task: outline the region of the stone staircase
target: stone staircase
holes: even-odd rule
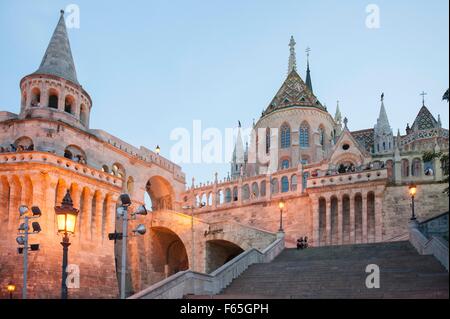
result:
[[[310,248],[305,250],[285,249],[275,260],[270,263],[252,265],[239,277],[232,282],[221,294],[208,297],[217,299],[240,298],[369,298],[449,298],[449,278],[448,273],[442,265],[432,256],[419,255],[408,241],[384,243]],[[367,264],[377,264],[380,269],[380,289],[370,289],[366,288],[365,282],[368,275],[365,271]],[[190,296],[187,298],[205,298],[205,296]]]

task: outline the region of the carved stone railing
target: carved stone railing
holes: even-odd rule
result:
[[[0,164],[9,164],[32,163],[50,165],[64,169],[87,177],[92,178],[111,185],[121,188],[123,181],[119,178],[91,167],[51,153],[35,151],[26,151],[28,152],[0,153]]]
[[[384,180],[388,178],[387,169],[383,168],[384,169],[378,169],[366,170],[358,172],[343,173],[334,175],[322,176],[314,177],[307,179],[307,187],[310,188],[329,186],[333,186],[347,184],[380,180]]]
[[[242,253],[216,270],[209,274],[194,272],[189,270],[180,272],[139,292],[128,299],[179,299],[191,294],[198,295],[214,295],[219,293],[225,289],[234,279],[238,277],[251,265],[257,263],[266,263],[270,262],[284,250],[284,235],[280,233],[279,238],[262,251],[253,248]]]
[[[415,247],[419,254],[424,255],[432,255],[449,271],[449,258],[448,241],[445,241],[442,237],[438,236],[433,236],[429,239],[423,234],[419,231],[418,224],[416,221],[411,221],[409,225],[409,240],[414,247]]]

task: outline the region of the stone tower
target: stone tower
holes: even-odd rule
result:
[[[390,126],[384,104],[384,92],[381,96],[381,104],[379,116],[377,120],[377,124],[374,127],[374,153],[379,154],[388,153],[392,153],[394,149],[394,143],[393,132]]]

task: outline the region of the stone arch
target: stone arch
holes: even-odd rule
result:
[[[71,95],[66,95],[65,100],[64,106],[64,110],[66,113],[73,114],[74,112],[75,98]]]
[[[232,200],[232,195],[231,190],[230,188],[226,188],[225,193],[225,201],[226,203],[230,203]]]
[[[157,227],[152,227],[149,232],[150,237],[149,241],[151,246],[151,263],[155,277],[161,277],[159,278],[154,278],[158,281],[169,276],[181,271],[189,269],[189,259],[186,247],[181,238],[173,231],[168,228],[159,226]]]
[[[9,212],[10,200],[9,202],[10,194],[10,185],[6,176],[0,176],[0,231],[6,231],[8,225],[9,217]]]
[[[324,197],[320,197],[318,202],[319,204],[319,212],[318,210],[319,218],[319,245],[321,246],[325,245],[327,240],[326,221],[326,200]]]
[[[245,251],[241,247],[234,243],[226,240],[218,239],[214,239],[206,241],[206,273],[210,273],[220,267],[234,258],[240,254]]]
[[[225,199],[224,196],[224,191],[221,189],[217,191],[216,203],[219,205],[222,205],[223,204]]]
[[[31,91],[31,99],[30,103],[31,107],[38,107],[40,106],[41,98],[41,90],[37,87],[33,87]]]
[[[289,192],[290,188],[290,185],[288,176],[283,176],[281,179],[281,192],[284,193]]]
[[[407,159],[402,159],[401,164],[402,165],[401,169],[402,177],[409,177],[410,170],[409,165],[409,160]]]
[[[257,198],[259,197],[259,189],[258,184],[257,182],[253,182],[252,185],[252,197]]]
[[[415,158],[412,160],[411,167],[411,176],[420,177],[422,174],[422,160],[419,158]]]
[[[236,186],[234,187],[233,188],[233,195],[232,193],[233,197],[233,201],[238,201],[239,198],[237,197],[239,196],[238,191],[238,187]]]
[[[246,184],[242,186],[242,200],[249,200],[250,198],[250,188],[248,184]]]
[[[291,177],[291,183],[290,185],[291,191],[295,191],[297,190],[298,180],[297,174],[293,174]]]
[[[80,107],[80,121],[83,125],[87,126],[88,122],[89,115],[88,114],[88,110],[85,104],[81,104]]]
[[[123,165],[117,162],[113,164],[111,168],[111,173],[112,175],[122,179],[125,179],[126,175],[126,171]]]
[[[266,182],[264,179],[262,182],[261,180],[260,187],[260,196],[266,196]]]
[[[280,127],[280,147],[281,149],[288,148],[291,146],[291,130],[290,125],[286,122],[284,122]]]
[[[14,228],[19,222],[18,210],[21,204],[22,206],[23,194],[23,186],[18,176],[16,175],[12,175],[9,181],[9,218],[10,226],[11,224]]]
[[[19,138],[14,142],[14,145],[17,151],[33,151],[34,149],[34,145],[33,141],[30,137],[26,136],[23,136]]]
[[[307,121],[303,121],[300,126],[299,131],[299,145],[301,148],[305,148],[309,147],[310,143],[310,127]]]
[[[271,194],[275,194],[279,193],[279,183],[277,178],[273,178],[271,181]]]
[[[58,109],[59,105],[59,93],[57,89],[51,88],[48,92],[48,107],[54,109]]]
[[[64,153],[64,157],[71,160],[75,161],[81,164],[86,164],[87,160],[86,154],[82,148],[76,145],[70,145],[65,148]]]
[[[68,189],[67,184],[64,179],[59,179],[56,186],[55,197],[55,206],[60,206],[61,203]],[[78,208],[77,206],[76,208]]]
[[[166,179],[159,175],[155,175],[150,178],[147,182],[145,189],[149,196],[151,200],[153,206],[150,208],[154,211],[159,210],[173,210],[174,191],[172,185]]]
[[[22,204],[27,205],[30,209],[34,204],[34,199],[33,184],[32,180],[29,175],[25,175],[23,179],[22,186]]]

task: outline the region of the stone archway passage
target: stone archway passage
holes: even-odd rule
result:
[[[151,251],[151,262],[155,278],[153,278],[152,282],[156,282],[162,279],[172,275],[180,271],[183,271],[189,269],[189,262],[186,249],[180,237],[168,228],[160,227],[155,227],[150,230]]]
[[[210,273],[234,258],[240,254],[245,251],[241,247],[231,242],[223,240],[211,240],[206,242],[206,273]]]

